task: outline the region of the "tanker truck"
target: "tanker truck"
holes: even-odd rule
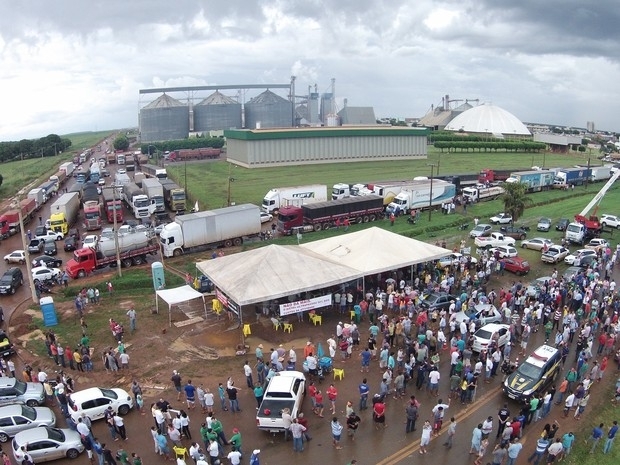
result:
[[[68,261],[65,268],[70,277],[74,279],[85,276],[90,273],[98,269],[116,265],[116,246],[114,237],[101,237],[95,249],[90,247],[78,249],[74,251],[73,258]],[[134,265],[139,265],[147,262],[147,256],[157,254],[159,246],[155,239],[150,237],[143,231],[137,231],[118,236],[118,246],[120,258],[122,266],[127,267]]]

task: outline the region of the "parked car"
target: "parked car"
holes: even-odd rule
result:
[[[536,250],[540,251],[545,247],[549,247],[554,244],[551,239],[545,238],[535,237],[537,238],[528,239],[521,242],[521,248]]]
[[[24,250],[16,250],[4,256],[4,259],[7,264],[11,263],[15,263],[24,264],[26,259]]]
[[[501,260],[505,271],[511,272],[521,276],[526,274],[530,271],[530,267],[529,262],[525,259],[519,256],[515,257],[505,258]]]
[[[4,331],[5,330],[0,330],[0,356],[7,357],[11,355],[16,353],[14,346],[11,342],[8,336]]]
[[[20,268],[13,267],[6,270],[0,279],[0,294],[14,294],[19,287],[23,285],[23,274]]]
[[[273,215],[266,212],[261,211],[260,214],[260,219],[261,223],[264,223],[269,222],[273,220]]]
[[[562,218],[556,223],[555,229],[558,231],[565,231],[570,222],[568,219]]]
[[[31,271],[34,282],[40,281],[44,281],[52,279],[53,280],[60,276],[63,272],[58,268],[48,268],[44,266],[34,267]]]
[[[509,375],[506,379],[503,385],[504,392],[509,398],[524,402],[528,401],[533,394],[540,393],[544,393],[548,386],[553,384],[561,371],[561,363],[562,359],[560,350],[550,346],[544,345],[538,348],[526,359],[517,367],[516,371]]]
[[[97,235],[88,235],[84,237],[82,244],[82,248],[87,248],[91,247],[92,248],[96,248],[99,239]]]
[[[579,266],[581,259],[586,256],[592,255],[596,256],[597,252],[592,249],[579,249],[573,253],[568,255],[564,258],[564,262],[569,265]]]
[[[547,232],[550,230],[551,226],[551,219],[543,217],[538,222],[537,227],[537,231]]]
[[[527,236],[527,231],[521,227],[511,226],[503,226],[499,230],[506,236],[511,237],[517,240],[524,240]]]
[[[597,252],[601,249],[605,249],[605,248],[609,247],[609,243],[606,239],[600,238],[592,238],[584,247],[584,248],[596,250]]]
[[[573,277],[583,272],[582,268],[578,266],[572,266],[568,268],[567,268],[563,274],[562,276],[565,281],[570,281],[574,278]]]
[[[104,412],[110,407],[120,415],[127,415],[133,406],[133,399],[125,390],[118,388],[104,388],[94,387],[71,393],[68,398],[70,416],[76,421],[84,413],[93,421],[104,418]]]
[[[583,269],[588,269],[586,268],[593,267],[598,261],[598,256],[596,255],[588,255],[580,258],[578,261],[574,262],[574,265],[579,267]]]
[[[57,459],[62,459],[67,458],[72,460],[77,458],[84,449],[80,434],[76,431],[66,428],[55,428],[48,426],[33,428],[17,433],[13,440],[12,448],[14,457],[18,463],[22,463],[24,456],[22,449],[23,446],[36,464]]]
[[[41,239],[45,241],[54,241],[61,240],[64,238],[64,234],[61,232],[57,231],[47,230],[45,234],[35,236],[36,239]]]
[[[75,237],[73,236],[68,236],[64,241],[64,250],[70,252],[68,251],[73,251],[77,249],[79,244],[79,240]]]
[[[457,252],[455,252],[443,257],[438,260],[438,266],[442,268],[453,266],[459,266],[465,256],[465,259],[469,259],[471,264],[477,264],[477,260],[475,257],[467,256]]]
[[[45,255],[40,256],[36,257],[32,260],[32,266],[35,267],[44,266],[50,268],[58,268],[62,266],[63,261],[62,259]]]
[[[44,254],[49,256],[53,256],[57,254],[57,247],[55,242],[45,242],[43,250]]]
[[[56,417],[53,411],[46,407],[31,407],[21,404],[0,407],[0,443],[4,443],[8,442],[10,438],[23,431],[31,428],[43,426],[55,426],[56,422]]]
[[[508,213],[498,213],[498,214],[490,218],[491,223],[494,224],[508,224],[512,222],[512,216]]]
[[[487,237],[492,231],[492,226],[488,224],[479,224],[473,228],[468,235],[472,238],[479,237]]]
[[[547,283],[551,282],[553,278],[550,276],[543,276],[536,279],[529,284],[526,289],[526,296],[531,297],[538,298],[542,288]]]
[[[44,245],[44,240],[34,238],[29,242],[28,247],[28,252],[32,254],[38,254],[42,253]]]
[[[6,377],[0,377],[0,405],[15,404],[25,404],[31,407],[43,405],[45,401],[45,393],[42,384],[38,382],[25,382],[21,381],[16,378]]]
[[[473,335],[473,342],[472,351],[479,354],[482,350],[486,350],[490,345],[492,340],[495,339],[497,345],[501,350],[505,345],[506,343],[510,341],[510,332],[509,330],[510,326],[505,324],[489,323],[476,330],[476,331]]]
[[[477,304],[472,308],[468,308],[466,312],[461,311],[453,315],[458,326],[462,321],[475,322],[476,326],[483,326],[489,323],[501,323],[502,319],[502,316],[496,307],[491,304]]]
[[[551,245],[541,256],[541,260],[546,263],[550,263],[554,264],[559,262],[563,260],[570,252],[567,248],[562,246],[556,245]]]
[[[434,292],[429,294],[423,295],[420,305],[425,309],[429,311],[435,310],[439,311],[444,308],[447,311],[452,301],[456,300],[455,296],[445,293],[441,292],[437,293]]]
[[[512,246],[500,246],[489,249],[490,250],[488,251],[494,255],[498,254],[499,258],[513,257],[517,257],[518,253],[516,248]]]
[[[602,226],[606,227],[610,227],[620,229],[620,217],[614,215],[604,214],[601,217],[600,222]]]

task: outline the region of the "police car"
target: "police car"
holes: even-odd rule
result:
[[[541,392],[555,380],[561,369],[561,354],[559,350],[553,347],[546,345],[542,345],[535,350],[525,361],[518,366],[516,371],[509,376],[505,381],[503,386],[503,390],[509,398],[521,401],[528,401],[531,396],[536,393]]]

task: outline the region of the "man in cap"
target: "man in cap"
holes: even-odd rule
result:
[[[171,378],[171,380],[173,383],[174,387],[177,392],[177,401],[180,401],[181,394],[182,390],[182,386],[181,384],[182,380],[180,374],[176,371],[178,370],[173,370],[173,374]]]
[[[260,449],[255,449],[252,454],[250,458],[250,465],[260,465],[259,460]]]

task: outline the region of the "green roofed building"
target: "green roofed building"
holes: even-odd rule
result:
[[[325,163],[412,159],[426,159],[428,129],[401,127],[377,127],[345,127],[233,130],[225,130],[224,135],[227,140],[227,160],[235,164],[249,168]]]

